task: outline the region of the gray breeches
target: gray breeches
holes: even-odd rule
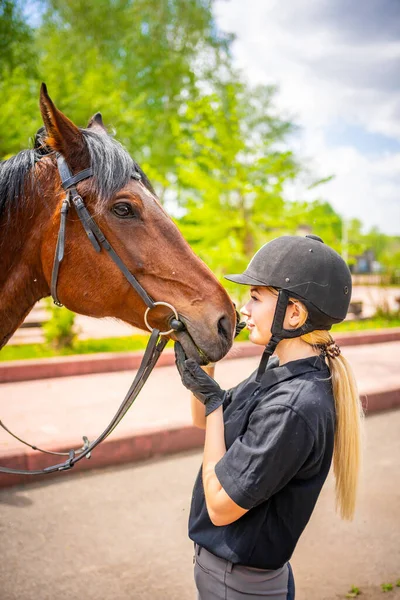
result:
[[[213,555],[205,549],[195,545],[195,562],[194,575],[198,593],[198,600],[249,600],[253,599],[284,600],[294,600],[294,582],[290,564],[286,563],[282,568],[275,570],[266,570],[237,565]]]

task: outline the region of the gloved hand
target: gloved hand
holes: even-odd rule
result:
[[[182,346],[179,342],[175,342],[174,351],[175,349],[176,365],[181,377],[183,385],[193,393],[206,407],[205,415],[207,416],[223,404],[226,395],[226,391],[222,390],[216,381],[201,369],[201,367],[192,359],[187,359]]]

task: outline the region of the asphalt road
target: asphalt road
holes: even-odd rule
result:
[[[201,454],[197,452],[166,459],[101,471],[78,474],[69,473],[47,482],[0,491],[0,538],[1,550],[0,573],[0,600],[194,600],[195,594],[192,578],[192,546],[186,535],[188,509],[193,481],[201,460]],[[383,596],[379,585],[400,579],[400,410],[369,417],[366,422],[366,457],[357,516],[353,523],[342,522],[334,513],[333,480],[328,480],[311,521],[298,546],[292,561],[297,585],[296,600],[335,600],[343,598],[353,584],[363,591],[362,600],[400,599],[400,587]]]

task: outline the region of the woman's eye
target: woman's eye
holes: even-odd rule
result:
[[[258,298],[252,295],[251,294],[251,299],[254,301],[258,301]]]
[[[114,205],[113,206],[111,210],[113,214],[119,218],[133,218],[137,216],[137,215],[134,209],[131,204],[127,203],[123,203],[121,202]]]

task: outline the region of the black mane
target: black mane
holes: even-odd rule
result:
[[[91,159],[91,164],[94,174],[92,181],[93,188],[100,201],[104,201],[126,185],[135,172],[139,173],[143,183],[151,192],[155,193],[150,181],[139,166],[130,156],[120,143],[108,135],[96,133],[88,129],[83,129],[82,132],[86,141]],[[52,154],[52,150],[44,145],[43,141],[46,133],[43,127],[35,135],[33,149],[24,150],[7,160],[0,162],[0,216],[18,204],[19,208],[27,206],[32,189],[34,185],[33,168],[37,161],[44,156]]]
[[[93,183],[94,189],[100,199],[105,200],[110,197],[125,186],[135,173],[139,173],[141,179],[144,185],[154,194],[154,190],[149,180],[137,163],[131,157],[122,145],[112,137],[108,135],[96,133],[89,129],[83,129],[82,132],[88,147],[91,160],[91,166],[94,172]]]
[[[27,203],[29,195],[24,193],[24,189],[27,182],[27,176],[32,170],[38,158],[36,151],[33,149],[29,150],[24,150],[7,160],[0,162],[0,216],[7,210],[11,210],[17,202],[23,204]],[[31,176],[28,187],[34,183]]]

